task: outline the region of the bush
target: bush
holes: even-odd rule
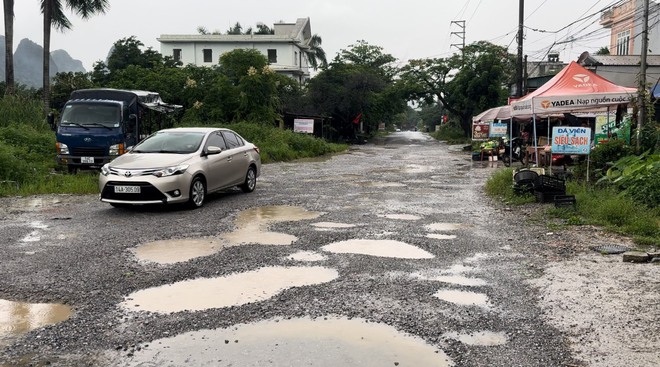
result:
[[[459,144],[468,142],[471,140],[467,137],[466,137],[464,132],[460,126],[456,126],[450,123],[443,125],[436,131],[431,134],[435,139],[448,142],[450,144]]]
[[[497,171],[486,181],[485,190],[488,195],[498,198],[509,204],[518,205],[535,201],[535,197],[531,195],[519,195],[513,192],[513,168],[505,168]]]
[[[615,140],[611,140],[607,142],[599,144],[592,150],[590,156],[591,168],[594,170],[605,170],[610,167],[613,163],[622,158],[635,153],[631,146],[627,145],[625,141],[621,139],[617,139]]]
[[[620,159],[614,163],[606,172],[606,176],[599,180],[599,183],[607,183],[614,186],[631,198],[641,204],[651,208],[660,207],[660,154],[649,154],[650,151],[638,156],[628,156]]]

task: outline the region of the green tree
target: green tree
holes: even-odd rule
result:
[[[60,111],[70,96],[71,92],[78,89],[85,89],[94,87],[94,85],[89,78],[87,73],[77,72],[60,72],[62,73],[57,73],[53,79],[52,86],[52,99],[51,104],[53,109]]]
[[[308,39],[305,46],[302,50],[310,65],[312,69],[317,70],[319,66],[323,68],[327,67],[327,60],[325,51],[321,47],[322,42],[322,38],[316,34]]]
[[[236,49],[220,55],[220,67],[222,72],[231,80],[234,85],[238,85],[241,79],[242,78],[248,75],[248,70],[252,68],[259,70],[263,70],[264,67],[268,65],[268,60],[261,52],[255,49]]]
[[[15,91],[15,87],[13,59],[13,33],[14,11],[14,0],[3,0],[4,10],[5,43],[5,79],[6,85],[5,94],[13,95]]]
[[[47,113],[50,109],[50,44],[51,28],[62,31],[67,30],[71,28],[71,23],[64,13],[65,6],[83,19],[88,19],[95,14],[105,13],[109,6],[109,0],[41,0],[41,11],[43,15],[43,33],[44,37],[43,42],[43,93],[44,111]]]
[[[257,23],[257,31],[253,33],[256,35],[270,35],[274,34],[274,29],[272,29],[263,23]]]
[[[243,34],[242,30],[244,29],[238,21],[235,25],[229,28],[226,33],[228,35],[239,35]]]
[[[494,45],[485,41],[479,41],[465,47],[462,54],[457,54],[447,58],[411,60],[402,70],[401,77],[401,88],[411,101],[422,101],[429,104],[437,102],[459,119],[460,125],[467,137],[470,133],[472,116],[479,112],[505,103],[508,92],[506,86],[513,80],[514,58],[504,47]]]
[[[610,55],[610,52],[609,47],[605,46],[604,46],[597,50],[596,55]]]

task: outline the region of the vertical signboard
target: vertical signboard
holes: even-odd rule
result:
[[[494,138],[504,137],[507,136],[508,126],[506,123],[496,123],[494,122],[490,124],[489,135],[489,137]]]
[[[473,123],[472,128],[472,140],[479,141],[483,141],[488,140],[489,136],[489,132],[490,124],[488,123]]]

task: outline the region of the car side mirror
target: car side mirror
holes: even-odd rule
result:
[[[218,154],[222,152],[222,148],[215,146],[208,146],[205,151],[206,154],[204,155],[211,155]]]

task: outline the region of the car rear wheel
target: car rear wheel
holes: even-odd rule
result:
[[[255,191],[257,178],[256,173],[256,169],[252,166],[250,166],[247,171],[244,183],[240,186],[243,192],[247,193]]]
[[[193,180],[191,184],[190,190],[189,201],[188,203],[191,208],[198,208],[203,206],[205,198],[206,192],[206,188],[205,184],[203,180],[200,176],[196,176]]]

